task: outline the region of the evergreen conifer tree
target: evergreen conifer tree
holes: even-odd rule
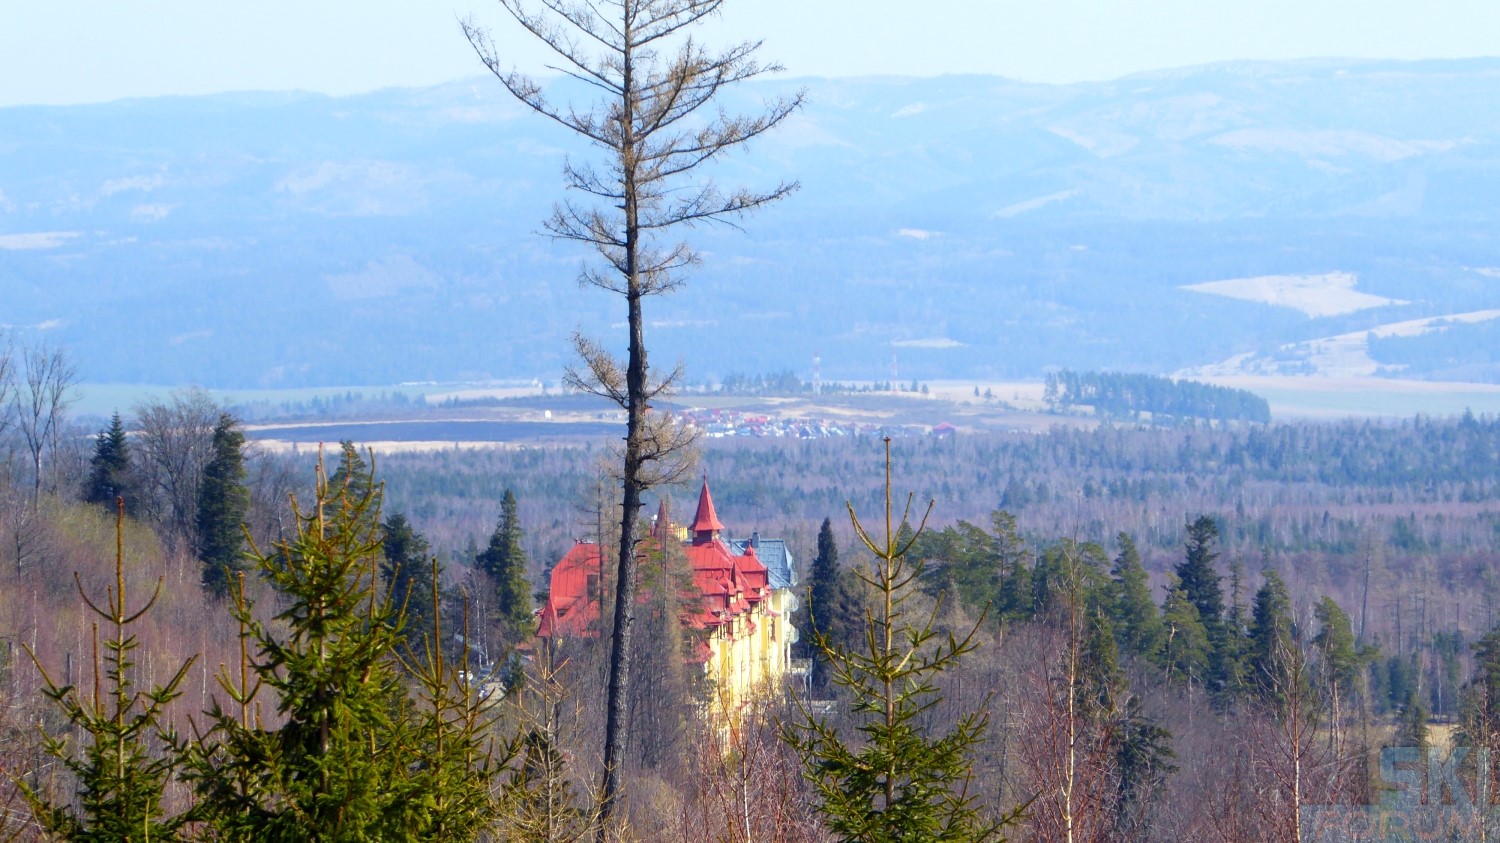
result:
[[[1493,757],[1500,757],[1500,627],[1487,632],[1474,646],[1474,662],[1471,680],[1465,690],[1461,706],[1460,725],[1454,744],[1489,749]],[[1410,700],[1416,690],[1408,684],[1400,689],[1401,699]],[[1500,771],[1492,767],[1492,778],[1500,778]],[[1400,656],[1392,656],[1392,667],[1400,660]]]
[[[440,645],[434,638],[434,615],[435,583],[429,544],[425,537],[413,529],[403,513],[393,513],[382,525],[384,562],[381,568],[382,579],[401,615],[401,637],[417,651],[423,649],[423,640]]]
[[[222,412],[213,432],[211,457],[205,467],[198,495],[196,526],[196,547],[202,566],[202,582],[213,597],[222,598],[228,595],[234,574],[245,569],[242,551],[244,540],[243,524],[249,509],[250,497],[246,482],[243,450],[245,439],[234,417]]]
[[[268,622],[238,590],[231,611],[241,625],[241,663],[238,671],[218,677],[228,708],[216,697],[208,713],[210,730],[184,749],[187,777],[197,792],[202,817],[216,841],[364,841],[473,840],[496,814],[495,778],[513,750],[488,751],[484,708],[467,683],[467,671],[453,672],[433,646],[425,658],[407,666],[421,689],[414,700],[405,689],[398,652],[397,605],[377,587],[380,557],[379,488],[369,481],[332,487],[319,464],[313,506],[294,509],[296,533],[267,553],[251,548],[259,572],[279,595],[280,612]],[[261,693],[269,689],[278,713],[273,726],[263,725]],[[350,494],[355,487],[366,490],[360,498]]]
[[[1207,632],[1199,617],[1197,608],[1183,589],[1174,583],[1169,589],[1162,611],[1165,640],[1160,656],[1162,665],[1169,677],[1200,685],[1205,682],[1210,662],[1210,646]]]
[[[86,502],[114,509],[117,497],[124,500],[127,513],[134,514],[139,504],[137,486],[134,479],[128,439],[119,413],[115,412],[108,427],[100,431],[95,440],[94,453],[90,460],[90,471],[84,496]]]
[[[78,583],[79,595],[91,611],[105,622],[108,634],[103,644],[102,683],[100,679],[98,624],[94,625],[95,691],[88,697],[75,685],[58,685],[31,652],[44,682],[43,693],[57,704],[73,731],[82,736],[82,745],[75,750],[69,735],[44,734],[43,750],[69,771],[76,779],[76,799],[55,800],[23,779],[15,780],[48,839],[101,843],[117,841],[171,841],[184,839],[185,827],[195,818],[192,811],[166,816],[162,797],[177,768],[177,756],[161,750],[176,740],[163,721],[167,706],[181,694],[181,686],[196,657],[187,659],[165,683],[140,690],[131,679],[135,666],[131,655],[140,642],[128,629],[154,605],[163,583],[158,579],[155,592],[140,609],[130,607],[124,565],[124,500],[117,500],[115,581],[102,606],[90,599]]]
[[[374,481],[374,470],[361,451],[351,440],[346,439],[339,442],[339,456],[334,472],[327,480],[330,491],[330,500],[341,489],[347,488],[349,499],[363,499],[372,492]],[[369,526],[373,526],[378,520],[378,512],[366,512],[364,517],[371,519]],[[369,452],[372,461],[374,452]]]
[[[1361,669],[1366,662],[1367,656],[1357,645],[1350,618],[1332,598],[1325,595],[1314,608],[1314,614],[1320,629],[1312,642],[1319,655],[1319,670],[1321,690],[1335,727],[1340,723],[1344,712],[1350,710],[1355,696],[1360,690]]]
[[[1239,557],[1230,560],[1230,586],[1229,601],[1220,638],[1214,653],[1211,674],[1213,685],[1227,697],[1244,692],[1249,682],[1249,623],[1242,597],[1244,584],[1243,565]]]
[[[1031,571],[1027,561],[1031,553],[1021,535],[1015,516],[1003,510],[997,510],[991,513],[991,542],[996,563],[998,568],[999,586],[995,599],[996,620],[1019,619],[1031,616]]]
[[[1289,593],[1284,583],[1275,571],[1268,569],[1263,572],[1264,581],[1254,598],[1248,662],[1250,684],[1263,698],[1278,702],[1291,691],[1287,683],[1300,680],[1292,672],[1293,649],[1299,647],[1291,614],[1291,603]]]
[[[485,550],[476,559],[477,567],[489,575],[494,585],[497,611],[501,624],[513,640],[533,632],[533,610],[530,585],[526,577],[527,558],[521,543],[522,531],[518,514],[518,502],[512,490],[506,489],[503,498],[500,518]]]
[[[1149,581],[1133,538],[1122,531],[1118,537],[1120,548],[1112,570],[1112,588],[1111,615],[1119,642],[1126,651],[1140,658],[1155,659],[1164,643],[1165,629],[1151,596]]]
[[[1430,744],[1428,725],[1428,712],[1414,688],[1398,713],[1396,730],[1392,746],[1407,748],[1427,749]]]
[[[936,678],[977,646],[975,635],[983,618],[961,638],[950,635],[941,640],[935,629],[937,609],[924,619],[909,620],[907,604],[922,573],[923,560],[906,556],[927,521],[912,530],[909,523],[910,499],[899,522],[892,519],[890,474],[890,440],[886,438],[885,528],[881,540],[869,536],[850,506],[850,518],[856,534],[875,557],[871,569],[854,568],[875,593],[878,605],[866,615],[864,647],[837,651],[824,636],[815,635],[815,645],[832,666],[832,680],[851,695],[851,711],[861,719],[859,742],[848,741],[830,721],[806,713],[803,723],[783,728],[782,735],[802,757],[804,773],[818,791],[825,824],[838,840],[877,843],[904,841],[979,841],[996,839],[1020,811],[998,819],[985,818],[974,804],[970,751],[983,741],[988,716],[982,711],[962,713],[948,733],[932,737],[919,725],[921,716],[940,699]]]
[[[821,688],[826,680],[826,663],[821,659],[813,643],[819,635],[830,638],[838,593],[839,580],[838,549],[830,518],[824,518],[817,537],[817,553],[810,566],[808,604],[809,634],[803,645],[812,653],[814,659],[813,684]]]
[[[1224,612],[1221,577],[1213,565],[1218,556],[1215,546],[1219,535],[1218,526],[1212,517],[1203,515],[1188,525],[1184,559],[1175,570],[1183,593],[1197,610],[1200,621],[1213,638],[1222,625]]]

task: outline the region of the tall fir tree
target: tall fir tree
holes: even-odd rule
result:
[[[530,586],[526,576],[527,558],[522,545],[522,529],[518,513],[518,502],[512,490],[506,489],[502,498],[501,513],[496,529],[490,538],[488,545],[476,559],[477,567],[488,575],[494,584],[498,619],[513,641],[532,632],[533,612]]]
[[[1151,596],[1149,580],[1133,538],[1129,534],[1121,532],[1118,536],[1120,548],[1112,570],[1111,616],[1118,640],[1125,651],[1139,658],[1155,659],[1164,644],[1165,629]]]
[[[1250,625],[1243,599],[1244,583],[1244,565],[1238,557],[1233,557],[1229,564],[1230,581],[1229,604],[1226,610],[1223,626],[1215,650],[1211,672],[1215,686],[1223,692],[1223,703],[1234,696],[1245,692],[1251,681],[1249,677]]]
[[[1222,580],[1214,564],[1219,555],[1216,549],[1219,532],[1217,524],[1211,516],[1200,516],[1188,525],[1184,559],[1175,570],[1182,590],[1198,611],[1199,620],[1212,634],[1222,625],[1224,613]]]
[[[1293,690],[1288,683],[1302,681],[1294,669],[1296,660],[1293,651],[1299,645],[1291,612],[1291,599],[1286,585],[1274,570],[1267,569],[1263,574],[1264,581],[1254,598],[1251,623],[1247,664],[1250,686],[1261,698],[1277,703]]]
[[[821,659],[813,642],[819,634],[829,636],[832,627],[839,587],[839,571],[837,542],[831,524],[831,519],[825,517],[817,536],[817,553],[812,562],[809,573],[808,600],[809,635],[803,645],[814,658],[813,684],[821,688],[826,680],[826,663]]]
[[[206,589],[216,598],[227,597],[235,574],[247,568],[242,553],[244,542],[244,523],[250,504],[243,450],[245,439],[236,419],[228,413],[222,413],[213,431],[210,459],[205,467],[199,488],[196,523],[196,547],[202,566],[202,580]]]
[[[438,598],[429,543],[423,535],[414,530],[403,513],[393,513],[382,525],[384,562],[381,567],[382,579],[401,615],[401,636],[415,652],[425,651],[424,640],[433,645],[442,644],[434,640],[434,600]]]
[[[1209,643],[1207,672],[1204,678],[1205,684],[1218,695],[1230,688],[1238,669],[1239,659],[1239,641],[1231,635],[1225,613],[1222,579],[1215,565],[1218,556],[1217,545],[1219,530],[1216,522],[1211,516],[1203,515],[1188,523],[1184,559],[1175,569],[1182,591],[1195,608]]]
[[[990,532],[993,551],[998,566],[999,588],[995,598],[996,619],[1002,622],[1008,619],[1019,619],[1031,616],[1031,570],[1028,563],[1031,553],[1020,532],[1018,523],[1014,515],[1004,510],[992,511]]]
[[[108,426],[100,431],[95,440],[94,453],[90,460],[90,471],[84,496],[86,502],[114,509],[117,498],[123,499],[127,514],[136,514],[140,503],[131,460],[128,438],[119,413],[115,411]]]

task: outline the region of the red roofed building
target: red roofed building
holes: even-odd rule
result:
[[[790,644],[797,638],[789,617],[796,604],[790,586],[795,582],[794,575],[781,575],[778,567],[779,588],[773,587],[771,571],[761,562],[756,549],[758,538],[733,547],[719,536],[722,528],[705,478],[692,524],[684,532],[672,526],[664,501],[646,543],[660,547],[670,541],[681,540],[696,594],[681,622],[702,636],[693,652],[715,684],[721,710],[732,713],[760,686],[781,681],[789,667]],[[602,570],[598,545],[580,541],[552,569],[548,599],[539,613],[539,637],[592,637],[599,634]],[[790,572],[791,561],[782,543],[774,545],[784,557],[778,563]]]
[[[550,577],[549,597],[539,613],[538,635],[545,638],[590,637],[597,635],[603,570],[599,544],[579,541],[552,569]]]

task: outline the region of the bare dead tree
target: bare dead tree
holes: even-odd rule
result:
[[[21,356],[21,377],[11,396],[15,421],[28,455],[32,473],[33,509],[38,505],[43,481],[42,466],[45,453],[56,448],[56,435],[72,399],[70,391],[76,380],[76,368],[62,350],[49,348],[45,343],[23,349]]]
[[[183,546],[192,536],[200,480],[211,452],[213,429],[223,408],[203,389],[194,388],[173,393],[164,400],[149,401],[134,408],[138,429],[136,452],[139,456],[146,497],[147,514],[158,524],[168,546],[175,549]]]
[[[12,399],[15,387],[14,345],[10,337],[0,331],[0,339],[4,340],[0,347],[0,448],[6,451],[8,456],[10,430],[14,425],[15,417]]]
[[[689,34],[692,27],[720,11],[724,0],[541,0],[535,5],[518,0],[498,0],[524,30],[547,45],[559,60],[553,69],[587,86],[599,98],[584,110],[550,99],[539,82],[508,65],[486,30],[467,20],[462,29],[483,62],[517,100],[600,149],[601,164],[566,162],[564,182],[593,201],[560,203],[543,226],[552,237],[592,247],[603,260],[603,267],[585,270],[579,281],[624,297],[628,316],[628,356],[623,363],[589,338],[574,337],[583,366],[568,373],[569,385],[607,398],[626,411],[627,427],[621,463],[622,504],[607,704],[604,768],[597,839],[603,842],[614,816],[628,739],[628,691],[631,663],[630,634],[635,592],[636,526],[643,490],[682,475],[690,438],[651,410],[651,401],[668,393],[679,372],[654,378],[647,364],[642,299],[674,290],[699,257],[686,242],[661,243],[672,230],[704,223],[734,224],[743,214],[790,194],[798,185],[787,181],[763,192],[741,189],[723,192],[700,169],[781,123],[802,104],[802,93],[771,102],[753,116],[731,116],[715,103],[726,87],[781,69],[754,61],[760,42],[746,42],[712,53]]]

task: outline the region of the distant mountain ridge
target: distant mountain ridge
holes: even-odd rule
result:
[[[692,235],[707,259],[682,292],[648,305],[654,361],[685,360],[691,380],[790,369],[808,378],[816,352],[826,379],[1037,377],[1054,367],[1163,373],[1295,353],[1301,344],[1389,324],[1500,308],[1500,97],[1500,58],[1457,61],[1234,63],[1140,74],[1106,83],[1039,85],[978,76],[771,81],[736,91],[731,109],[801,86],[810,94],[805,112],[715,172],[726,183],[802,180],[798,195],[745,221],[745,232],[707,228]],[[0,108],[0,323],[37,328],[75,351],[89,380],[228,386],[295,386],[500,377],[558,377],[573,329],[618,339],[620,312],[612,298],[574,284],[586,254],[535,235],[561,190],[563,156],[589,154],[558,128],[517,106],[491,78],[337,98],[292,92],[130,100],[94,106]],[[1345,294],[1396,302],[1323,316],[1187,287],[1268,276],[1351,278]],[[1463,361],[1466,374],[1496,380],[1497,357]]]

